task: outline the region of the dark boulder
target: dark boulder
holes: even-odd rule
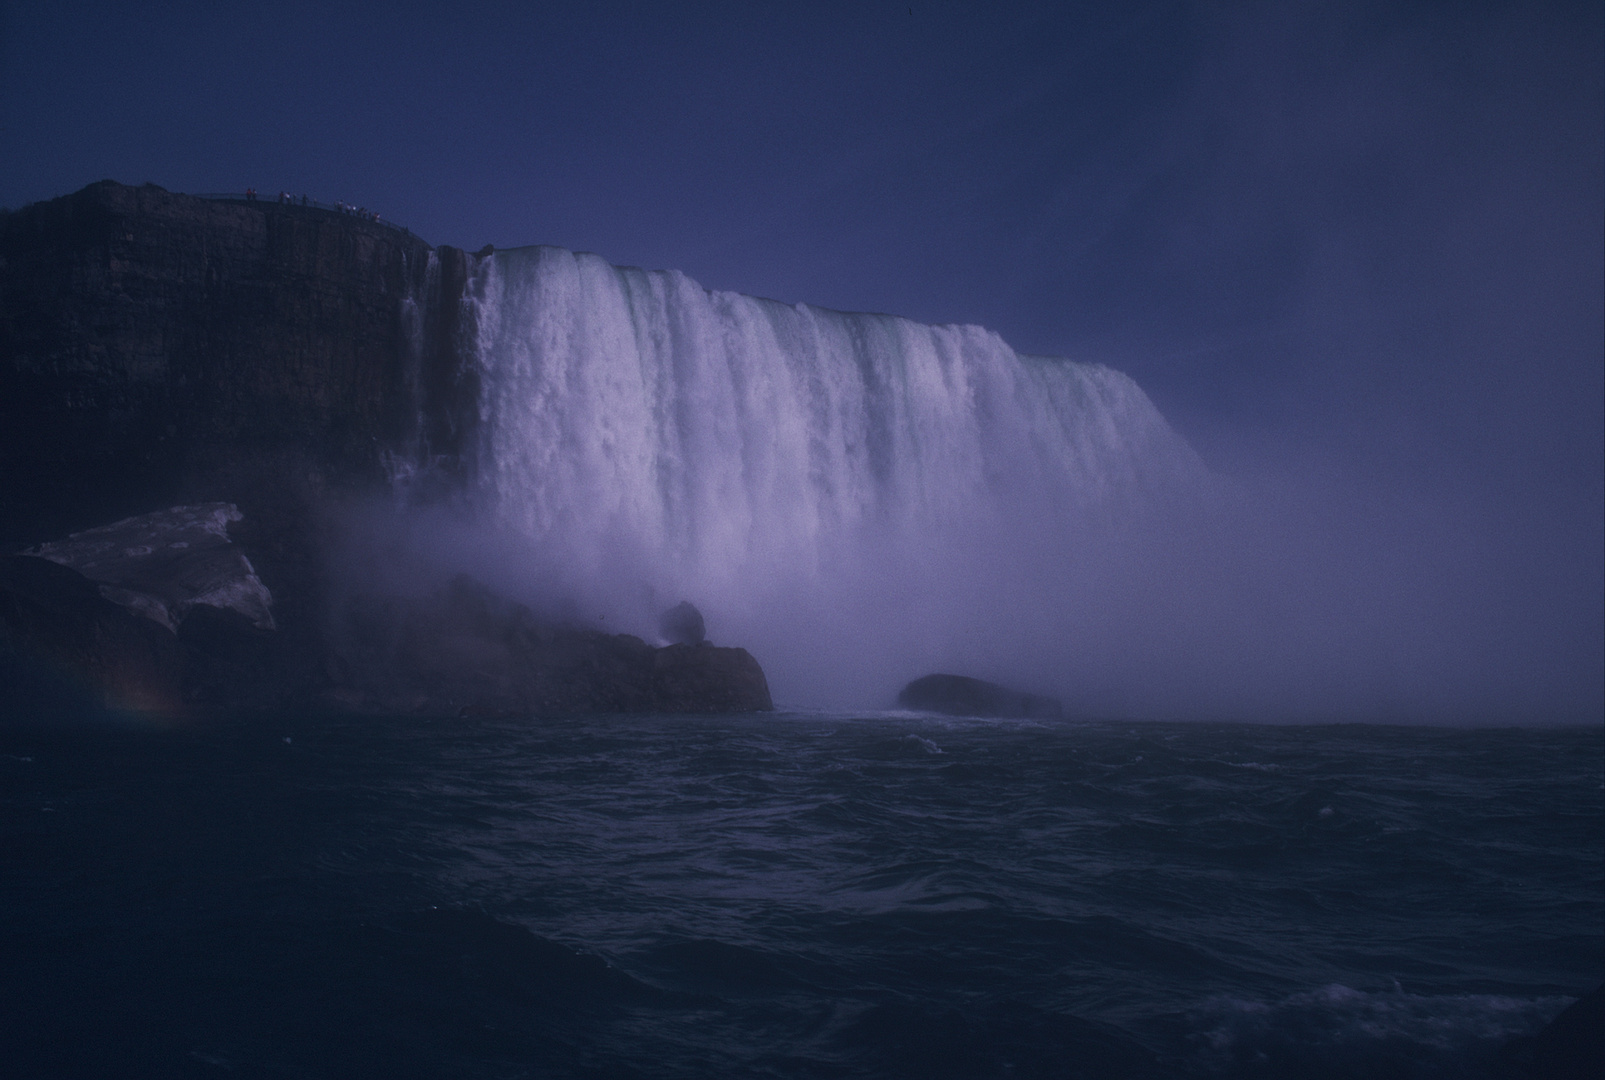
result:
[[[299,706],[310,698],[309,664],[304,654],[315,650],[314,634],[279,634],[273,614],[274,599],[242,548],[233,542],[228,529],[244,517],[232,503],[209,503],[155,511],[75,533],[64,539],[39,545],[26,553],[78,572],[95,584],[100,597],[177,637],[182,655],[182,696],[187,712],[258,712]]]
[[[705,621],[699,610],[687,601],[683,601],[663,613],[660,620],[660,633],[669,644],[701,645],[706,638]]]
[[[1056,719],[1064,716],[1061,703],[1052,698],[1011,690],[993,683],[969,677],[949,674],[933,674],[911,681],[898,695],[898,704],[906,708],[962,716],[994,718],[1031,718]]]
[[[315,700],[316,687],[293,638],[276,631],[263,629],[234,609],[196,605],[178,628],[177,636],[185,651],[185,693],[191,714],[260,714],[303,709]]]
[[[361,711],[437,715],[549,715],[610,712],[727,712],[767,710],[773,707],[762,669],[745,650],[679,644],[657,649],[635,636],[552,624],[540,620],[527,607],[507,599],[467,575],[458,575],[443,589],[422,597],[351,595],[343,605],[331,668],[333,685],[327,697],[331,707]]]

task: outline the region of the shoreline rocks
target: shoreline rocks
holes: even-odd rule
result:
[[[321,713],[532,716],[617,712],[718,713],[772,710],[773,702],[760,664],[743,649],[684,643],[655,647],[634,636],[541,622],[530,610],[461,573],[442,588],[422,596],[338,594],[313,626],[273,619],[271,595],[227,530],[243,516],[229,503],[157,511],[92,529],[0,561],[0,718],[76,714],[97,709],[174,719],[295,711]]]
[[[619,712],[731,712],[772,710],[773,705],[762,669],[744,649],[678,644],[657,648],[635,636],[543,623],[525,606],[509,600],[467,575],[459,574],[438,591],[424,597],[350,596],[343,602],[331,657],[337,673],[329,693],[331,700],[354,711],[446,715],[541,715]]]

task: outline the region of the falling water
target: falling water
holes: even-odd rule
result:
[[[886,315],[838,312],[706,289],[679,272],[613,267],[598,256],[534,247],[496,253],[480,262],[469,291],[482,396],[476,500],[488,520],[527,543],[526,585],[568,594],[603,625],[640,630],[654,609],[687,597],[707,611],[713,636],[747,644],[780,673],[779,685],[874,683],[863,662],[893,664],[887,683],[922,663],[965,662],[950,630],[957,623],[1000,630],[1027,594],[1035,597],[1085,564],[1088,540],[1199,483],[1204,470],[1131,379],[1104,366],[1018,355],[996,334],[975,326],[929,326]]]

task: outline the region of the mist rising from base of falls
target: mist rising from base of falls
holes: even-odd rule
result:
[[[481,394],[479,444],[466,488],[447,504],[353,511],[346,574],[390,590],[425,590],[465,570],[553,621],[656,639],[661,612],[686,599],[700,608],[714,642],[747,647],[762,664],[781,707],[889,708],[903,683],[936,670],[971,675],[1059,698],[1077,715],[1315,720],[1513,719],[1508,670],[1476,670],[1455,574],[1477,563],[1448,517],[1416,522],[1398,508],[1271,483],[1227,483],[1211,476],[1130,379],[1101,366],[1019,356],[995,335],[971,326],[925,326],[888,316],[839,313],[705,290],[680,274],[613,268],[597,257],[541,247],[495,254],[477,264],[464,322]]]
[[[1527,648],[1488,634],[1486,596],[1467,597],[1463,580],[1489,570],[1493,556],[1455,532],[1452,518],[1425,514],[1435,525],[1359,499],[1335,503],[1266,486],[1231,490],[1216,501],[1096,531],[1021,519],[937,535],[916,555],[897,542],[869,539],[806,574],[779,575],[723,590],[674,585],[648,555],[621,545],[583,560],[582,568],[463,505],[402,508],[390,503],[347,509],[345,555],[335,572],[356,588],[423,596],[465,571],[558,625],[631,633],[658,645],[661,612],[685,598],[699,606],[715,644],[744,646],[761,662],[780,708],[891,708],[903,683],[936,670],[968,674],[1062,699],[1075,716],[1328,721],[1508,723],[1576,719],[1544,692],[1577,658],[1551,655],[1537,634]]]

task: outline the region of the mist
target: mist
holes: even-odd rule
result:
[[[1318,5],[1236,15],[1220,22],[1183,125],[1213,132],[1211,166],[1192,177],[1158,262],[1194,289],[1209,278],[1243,283],[1245,263],[1279,279],[1273,287],[1240,290],[1266,308],[1192,337],[1197,358],[1167,370],[1218,388],[1206,416],[1207,392],[1186,395],[1131,343],[1118,345],[1133,371],[1215,468],[1239,477],[1290,543],[1271,557],[1317,587],[1347,595],[1366,619],[1336,619],[1331,631],[1377,656],[1383,702],[1419,715],[1511,720],[1600,719],[1605,593],[1601,575],[1605,296],[1599,15],[1562,7],[1401,12],[1378,20],[1376,8]],[[1305,556],[1307,537],[1332,550],[1330,560]]]
[[[763,664],[783,708],[886,708],[904,681],[932,671],[961,672],[1060,697],[1077,715],[1099,717],[1338,721],[1503,723],[1583,719],[1568,696],[1571,676],[1588,646],[1553,655],[1543,640],[1513,641],[1508,613],[1534,601],[1520,580],[1510,582],[1503,621],[1488,619],[1492,589],[1467,590],[1491,580],[1507,553],[1456,527],[1444,508],[1366,504],[1364,492],[1313,503],[1311,493],[1221,483],[1201,497],[1108,520],[1077,521],[1062,509],[1026,503],[917,534],[857,529],[790,570],[744,566],[709,579],[623,538],[600,550],[537,542],[465,506],[403,509],[388,504],[353,515],[356,557],[343,571],[348,585],[422,594],[464,571],[500,589],[554,623],[637,635],[658,644],[657,617],[682,598],[703,610],[712,641],[746,646]]]

